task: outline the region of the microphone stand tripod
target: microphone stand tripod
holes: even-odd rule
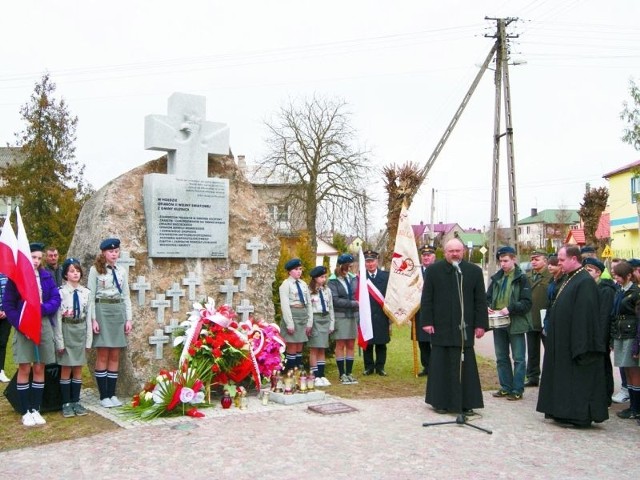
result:
[[[463,277],[459,266],[456,262],[453,266],[456,271],[456,282],[461,310],[461,315],[459,328],[461,332],[461,340],[460,363],[459,369],[460,403],[460,413],[457,415],[455,420],[438,422],[426,422],[421,425],[424,427],[454,424],[469,426],[489,434],[494,433],[490,430],[468,422],[463,410],[463,403],[464,385],[462,379],[462,372],[464,360],[464,343],[467,338],[466,331],[466,324],[464,320],[464,311],[463,282]]]

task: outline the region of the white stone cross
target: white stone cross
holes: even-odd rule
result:
[[[180,297],[185,296],[185,291],[181,289],[179,283],[174,282],[171,288],[165,292],[165,295],[172,298],[172,312],[180,312]]]
[[[248,321],[249,319],[249,314],[253,312],[254,312],[255,309],[253,305],[251,305],[250,300],[246,299],[243,299],[240,304],[236,307],[235,311],[241,314],[242,314],[242,321]]]
[[[170,337],[164,334],[163,329],[157,329],[154,331],[154,335],[150,336],[148,340],[150,345],[155,345],[156,349],[155,358],[158,359],[162,359],[164,355],[164,345],[170,342]]]
[[[131,257],[128,251],[122,251],[116,263],[117,267],[122,267],[126,272],[128,277],[129,272],[129,268],[135,266],[136,262],[135,258]]]
[[[138,306],[144,306],[146,299],[146,291],[151,289],[150,283],[146,282],[145,276],[138,276],[136,282],[130,285],[131,290],[138,291]]]
[[[157,315],[156,319],[158,324],[164,325],[164,320],[165,308],[171,307],[171,302],[165,298],[165,294],[156,294],[156,299],[151,300],[150,304],[152,308],[157,308]]]
[[[225,304],[231,306],[233,303],[233,294],[238,291],[238,286],[234,285],[234,281],[231,279],[226,279],[223,285],[219,285],[219,291],[226,294]]]
[[[173,335],[176,329],[180,328],[179,320],[173,318],[169,320],[169,324],[164,326],[164,333],[168,334]]]
[[[182,286],[188,286],[188,298],[191,302],[196,300],[196,294],[195,287],[201,285],[201,281],[199,277],[197,277],[195,272],[188,272],[188,277],[182,279]]]
[[[206,97],[181,93],[173,93],[168,99],[168,115],[146,115],[145,120],[145,150],[168,151],[167,173],[183,178],[208,178],[208,154],[228,155],[229,151],[229,129],[226,124],[206,121]]]
[[[247,264],[241,264],[239,269],[234,271],[234,277],[240,277],[239,286],[239,292],[243,292],[246,291],[247,282],[247,278],[252,277],[252,271],[247,268]]]
[[[246,249],[251,251],[251,259],[250,264],[258,264],[259,260],[258,255],[259,255],[259,251],[265,248],[265,245],[261,242],[259,237],[252,237],[250,241],[246,245]]]

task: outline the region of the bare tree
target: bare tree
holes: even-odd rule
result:
[[[354,146],[357,134],[350,122],[351,116],[344,101],[314,97],[296,103],[292,101],[281,107],[273,120],[265,122],[268,132],[266,141],[268,149],[266,157],[259,166],[259,172],[266,180],[290,184],[290,193],[287,199],[293,210],[303,212],[310,241],[315,249],[318,220],[331,223],[333,228],[342,231],[363,231],[366,206],[366,189],[369,169],[367,165],[367,152]],[[321,226],[320,231],[328,230]]]

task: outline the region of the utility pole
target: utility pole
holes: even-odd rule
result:
[[[500,139],[506,135],[509,202],[510,210],[510,237],[514,247],[518,252],[518,219],[515,176],[515,169],[513,145],[513,130],[511,110],[510,87],[508,69],[508,52],[507,39],[519,36],[506,34],[506,27],[517,18],[493,18],[485,17],[486,20],[495,20],[497,24],[496,35],[486,35],[487,37],[496,38],[496,54],[494,82],[495,86],[494,121],[494,136],[492,182],[490,225],[489,240],[489,254],[487,266],[489,276],[494,273],[496,264],[496,254],[498,246],[498,228],[499,224],[498,209],[500,158]],[[504,103],[506,131],[501,134],[501,124],[502,96],[504,96]]]

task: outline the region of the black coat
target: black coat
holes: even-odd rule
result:
[[[537,406],[537,410],[555,418],[569,420],[575,423],[587,424],[593,421],[600,422],[608,418],[608,401],[603,357],[608,350],[605,339],[601,333],[601,323],[599,294],[597,285],[583,268],[568,276],[558,290],[556,298],[550,309],[542,375]]]
[[[415,315],[415,319],[414,321],[415,325],[415,329],[417,336],[417,340],[420,342],[430,342],[431,338],[430,334],[426,333],[421,327],[420,320],[420,310],[419,308]],[[421,267],[423,279],[423,287],[426,280],[426,269],[422,265]],[[412,324],[411,338],[414,338],[413,328]]]
[[[474,345],[474,332],[476,328],[488,329],[488,314],[483,271],[476,265],[463,261],[459,265],[462,272],[462,303],[460,299],[458,288],[458,277],[453,266],[445,260],[440,260],[430,266],[427,270],[421,299],[420,318],[418,328],[425,326],[434,326],[434,333],[431,337],[431,343],[435,346],[462,346],[461,333],[459,327],[462,314],[461,304],[464,308],[464,319],[466,326],[466,339],[463,346],[470,347]]]
[[[370,302],[373,333],[373,338],[368,341],[369,345],[390,343],[390,322],[381,305],[370,295]],[[389,280],[389,273],[378,269],[375,274],[375,277],[371,281],[384,297],[386,294],[387,285]],[[368,278],[370,278],[368,271],[367,273]]]

